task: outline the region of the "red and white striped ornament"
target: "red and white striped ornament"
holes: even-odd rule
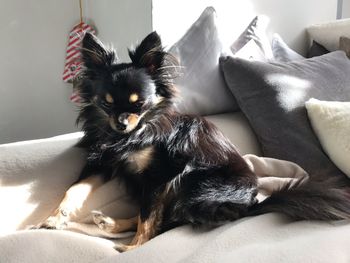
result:
[[[62,77],[64,82],[73,82],[74,79],[78,74],[82,67],[81,50],[81,43],[84,36],[86,32],[90,33],[95,34],[95,30],[89,25],[83,22],[81,22],[72,28],[69,34],[68,47],[67,45],[65,63],[63,75]],[[77,92],[73,90],[73,94],[69,97],[72,102],[79,103],[80,97]]]

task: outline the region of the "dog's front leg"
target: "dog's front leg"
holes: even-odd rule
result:
[[[63,229],[70,220],[71,216],[75,214],[79,209],[81,209],[85,201],[91,192],[103,184],[103,178],[98,175],[93,175],[86,178],[71,186],[67,191],[62,201],[58,207],[51,216],[50,216],[43,222],[37,225],[35,228],[58,229]]]
[[[138,216],[126,219],[114,218],[109,217],[103,214],[102,212],[98,211],[92,211],[93,220],[96,225],[108,235],[105,236],[109,238],[110,234],[116,234],[127,231],[134,231],[137,229],[138,221]]]
[[[143,205],[141,202],[140,214],[137,225],[137,231],[132,241],[129,245],[124,245],[122,244],[114,246],[116,247],[114,248],[120,252],[124,252],[138,247],[142,245],[146,242],[153,238],[158,234],[161,229],[163,222],[163,213],[166,206],[171,196],[169,189],[166,186],[165,189],[151,201],[147,202],[147,200]]]
[[[138,247],[151,239],[157,235],[158,230],[160,222],[159,214],[157,211],[153,211],[150,216],[146,219],[141,219],[140,215],[138,218],[137,231],[130,245],[124,245],[120,244],[115,246],[115,249],[119,251],[120,252],[124,252]]]
[[[164,190],[156,199],[155,203],[151,204],[149,212],[145,212],[149,209],[141,205],[141,212],[138,218],[137,227],[137,231],[130,245],[116,245],[114,248],[120,252],[124,252],[138,247],[142,245],[146,242],[155,237],[159,232],[161,228],[163,221],[163,216],[164,208],[166,204],[168,196],[168,191]]]

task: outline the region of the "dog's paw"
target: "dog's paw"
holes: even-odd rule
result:
[[[54,216],[52,216],[48,218],[43,222],[42,222],[35,226],[31,226],[30,229],[43,229],[60,230],[65,229],[67,226],[67,221],[63,219],[60,217]]]
[[[116,229],[117,228],[114,220],[111,218],[103,214],[102,212],[98,211],[92,211],[92,217],[94,222],[100,229],[105,231],[108,232],[114,232]]]
[[[139,246],[133,245],[117,244],[114,247],[114,249],[121,253],[126,252],[133,249],[137,248]]]

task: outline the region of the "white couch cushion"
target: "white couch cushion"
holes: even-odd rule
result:
[[[86,263],[91,262],[96,262],[103,259],[111,257],[119,253],[113,249],[114,243],[111,241],[104,239],[66,231],[42,230],[33,230],[31,231],[20,231],[0,238],[0,261],[8,263],[44,263],[48,262],[52,263],[73,262],[82,262]]]
[[[31,225],[35,225],[47,218],[51,213],[60,203],[66,191],[77,179],[84,163],[84,153],[81,149],[74,147],[82,133],[74,133],[45,139],[26,141],[0,145],[0,211],[6,211],[6,216],[0,217],[0,236],[8,234],[16,230],[24,229]],[[133,216],[136,212],[135,208],[126,195],[124,189],[116,179],[108,182],[94,191],[85,203],[81,210],[75,216],[74,220],[80,222],[87,223],[92,221],[90,210],[100,210],[111,216],[125,218]]]
[[[207,119],[215,124],[234,145],[236,145],[242,155],[246,154],[250,154],[261,155],[260,147],[257,140],[256,136],[252,130],[248,121],[242,112],[237,112],[233,113],[229,113],[207,116],[206,117]]]

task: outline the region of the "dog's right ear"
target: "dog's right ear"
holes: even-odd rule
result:
[[[96,69],[94,68],[106,67],[110,66],[116,59],[116,54],[114,50],[109,48],[106,48],[100,40],[92,34],[90,33],[86,33],[82,41],[82,46],[81,50],[82,54],[82,59],[85,66],[86,67]]]
[[[162,46],[161,40],[159,35],[154,31],[145,37],[137,47],[133,50],[129,50],[129,56],[133,63],[138,67],[142,67],[147,69],[149,73],[153,73],[159,68],[160,68],[164,60],[165,53]]]

